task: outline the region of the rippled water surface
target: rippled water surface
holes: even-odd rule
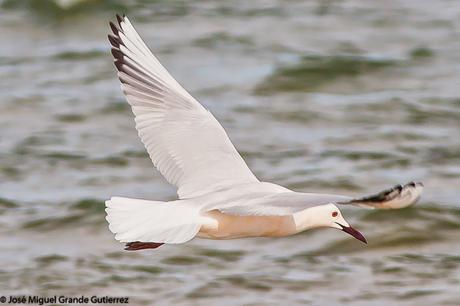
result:
[[[128,295],[133,305],[395,305],[458,305],[460,278],[460,92],[460,4],[456,1],[196,1],[66,1],[2,0],[0,6],[0,245],[0,294],[81,295]],[[116,12],[126,12],[153,51],[179,81],[219,119],[253,171],[262,180],[272,181],[296,190],[362,195],[411,180],[424,181],[426,188],[422,199],[416,207],[395,211],[371,211],[347,207],[343,213],[369,238],[367,247],[337,231],[321,229],[282,239],[253,239],[226,241],[193,240],[188,244],[135,253],[124,252],[107,229],[102,202],[113,195],[162,200],[174,199],[175,191],[153,169],[134,128],[133,117],[120,91],[107,42],[108,22]]]

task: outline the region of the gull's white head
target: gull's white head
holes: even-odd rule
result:
[[[344,218],[342,214],[336,205],[332,204],[327,204],[314,207],[308,209],[309,213],[312,218],[312,227],[330,227],[338,229],[343,231],[349,234],[362,242],[367,243],[365,237],[358,231],[349,225],[349,224]]]

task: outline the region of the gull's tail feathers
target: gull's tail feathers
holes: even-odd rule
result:
[[[368,208],[389,209],[398,209],[407,207],[415,204],[419,199],[422,193],[424,185],[420,182],[411,182],[404,185],[397,185],[391,188],[370,196],[354,199],[346,202],[342,202],[339,204],[349,204]]]
[[[108,221],[110,231],[115,234],[115,239],[126,243],[126,250],[136,250],[159,247],[163,244],[177,244],[184,243],[194,238],[200,229],[199,216],[199,211],[195,208],[177,201],[169,202],[151,201],[118,197],[114,197],[106,201],[106,220]]]

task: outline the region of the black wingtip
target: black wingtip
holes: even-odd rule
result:
[[[110,20],[109,24],[112,31],[114,35],[118,36],[119,31],[120,31],[115,24],[111,21]]]
[[[115,60],[114,63],[114,64],[118,71],[122,71],[122,68],[123,62],[119,60]]]
[[[121,27],[121,22],[123,22],[124,17],[122,17],[118,14],[116,14],[116,18],[118,22],[118,23]]]
[[[111,52],[113,56],[116,60],[122,61],[123,57],[123,53],[118,49],[113,48],[112,47]]]
[[[108,39],[112,46],[116,48],[119,48],[120,44],[120,41],[118,41],[117,37],[113,36],[112,34],[108,34]]]

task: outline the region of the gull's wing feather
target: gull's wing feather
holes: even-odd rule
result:
[[[292,215],[292,214],[303,210],[310,207],[343,201],[350,201],[352,198],[346,196],[327,194],[305,193],[298,193],[274,184],[264,182],[256,184],[248,184],[246,188],[251,190],[246,191],[244,186],[239,186],[237,193],[242,190],[244,194],[244,198],[238,195],[234,196],[228,194],[224,194],[225,202],[219,202],[219,199],[214,199],[210,201],[213,204],[203,208],[206,210],[216,209],[224,213],[234,215],[249,215],[272,216]]]
[[[247,216],[251,215],[264,216],[282,216],[291,215],[311,207],[350,200],[351,198],[345,196],[324,194],[302,193],[291,192],[287,193],[281,193],[268,196],[260,199],[256,199],[252,202],[246,204],[219,208],[217,209],[223,213],[234,215]]]
[[[154,165],[166,179],[170,183],[178,187],[178,194],[180,198],[186,198],[195,197],[232,184],[258,182],[257,178],[252,173],[229,139],[225,131],[212,114],[208,111],[187,92],[168,72],[160,63],[147,47],[133,27],[127,17],[117,16],[118,25],[110,24],[113,33],[109,38],[122,89],[135,115],[136,129],[150,156]]]
[[[267,216],[280,215],[289,215],[314,206],[329,204],[340,204],[351,205],[369,208],[388,209],[397,209],[407,207],[416,203],[420,197],[423,189],[423,184],[411,182],[403,186],[399,185],[381,192],[375,195],[359,198],[353,198],[348,196],[329,194],[303,193],[293,192],[285,188],[271,184],[263,183],[267,186],[257,185],[248,185],[252,190],[247,192],[244,201],[239,200],[238,198],[234,201],[232,196],[226,196],[226,202],[207,207],[207,210],[217,209],[223,213],[234,215],[263,215]]]
[[[397,185],[392,188],[383,191],[377,194],[365,197],[359,198],[354,199],[347,201],[338,202],[338,204],[350,204],[352,205],[370,208],[389,209],[395,209],[404,208],[415,204],[419,199],[422,193],[423,189],[423,184],[419,182],[411,182],[404,185]]]

